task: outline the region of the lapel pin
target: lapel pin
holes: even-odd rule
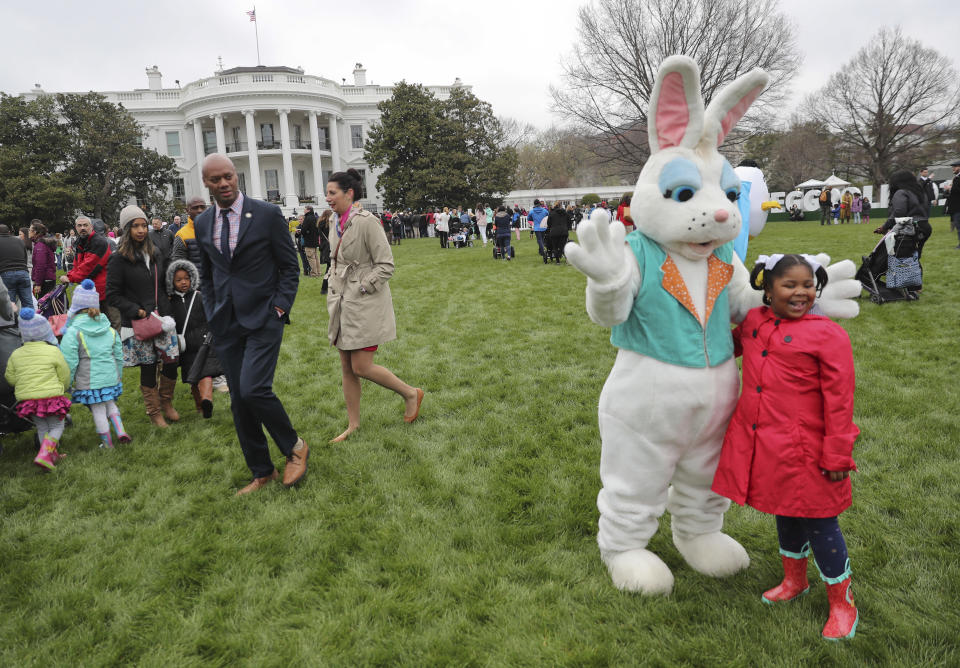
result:
[[[246,218],[252,218],[252,213],[248,212],[245,215]]]

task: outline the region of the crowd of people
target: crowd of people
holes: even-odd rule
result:
[[[364,210],[356,199],[360,181],[351,171],[332,174],[326,192],[327,209],[319,214],[309,205],[302,215],[285,222],[275,207],[259,212],[260,202],[243,198],[235,186],[236,174],[228,158],[214,155],[203,175],[215,204],[210,208],[201,197],[187,201],[185,221],[178,216],[168,225],[133,205],[123,208],[115,229],[82,215],[67,234],[53,234],[37,219],[17,235],[0,223],[0,276],[5,290],[0,319],[18,324],[24,345],[10,357],[5,377],[14,388],[18,415],[34,420],[42,446],[34,462],[48,471],[56,467],[64,420],[73,402],[89,406],[103,448],[132,439],[124,429],[116,401],[122,391],[122,368],[137,367],[144,409],[154,425],[162,428],[181,419],[172,402],[179,379],[189,387],[197,412],[205,419],[213,414],[213,386],[230,392],[235,426],[254,481],[239,493],[255,491],[278,476],[269,461],[263,427],[273,436],[294,472],[284,480],[291,485],[305,474],[308,451],[271,389],[278,348],[301,274],[322,279],[330,317],[329,339],[340,355],[347,426],[332,442],[345,441],[360,425],[360,380],[367,379],[396,392],[404,401],[404,420],[416,420],[424,393],[372,361],[379,345],[397,337],[389,281],[394,269],[391,246],[409,238],[436,238],[444,249],[461,234],[496,246],[495,257],[514,258],[511,241],[527,227],[544,261],[560,261],[571,229],[607,203],[586,207],[536,201],[529,211],[517,206],[442,207],[421,212],[385,211],[381,216]],[[933,193],[909,172],[897,172],[891,180],[890,220],[876,232],[886,232],[895,217],[911,216],[921,222],[918,255],[931,232],[927,221]],[[37,311],[38,301],[56,288],[58,271],[61,284],[76,284],[64,327],[55,334],[47,319]],[[830,213],[837,224],[869,222],[870,204],[857,192],[845,191]],[[249,253],[241,215],[249,219],[255,213],[271,221],[263,229],[282,232],[282,238],[264,237]],[[630,197],[625,194],[610,218],[631,232]],[[265,302],[255,304],[239,288],[241,270],[245,281],[261,271],[264,284],[250,284]],[[274,260],[273,269],[261,267],[264,254]],[[206,177],[217,169],[222,172],[218,181]],[[828,222],[826,204],[821,224]],[[959,162],[953,168],[960,180]]]
[[[176,240],[182,240],[179,215],[169,227],[156,218],[148,224],[145,212],[133,205],[121,210],[118,228],[109,231],[102,223],[81,215],[67,234],[50,235],[41,220],[32,221],[26,235],[13,236],[8,226],[0,225],[0,276],[5,294],[0,297],[2,326],[17,326],[24,345],[9,356],[4,376],[13,389],[17,416],[35,422],[40,448],[34,463],[46,470],[53,470],[60,458],[59,440],[72,403],[89,405],[102,447],[112,448],[115,440],[129,442],[116,401],[122,391],[122,368],[136,366],[140,368],[140,388],[147,414],[159,428],[181,418],[171,403],[179,367],[185,382],[191,369],[189,364],[202,346],[207,327],[202,306],[195,307],[198,270],[189,259],[175,259]],[[61,284],[76,284],[60,330],[55,333],[48,318],[37,310],[56,287],[58,270]],[[212,414],[213,371],[208,361],[202,376],[189,383],[199,412],[208,419]],[[190,210],[193,216],[206,207],[201,205]],[[179,249],[189,255],[187,244]]]

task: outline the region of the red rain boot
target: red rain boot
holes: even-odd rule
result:
[[[805,594],[810,590],[807,575],[808,557],[797,558],[781,555],[784,572],[784,579],[780,584],[762,594],[762,601],[769,604],[777,602],[789,601]]]
[[[855,606],[851,588],[851,578],[848,574],[845,580],[835,584],[827,583],[826,585],[830,609],[829,617],[821,635],[828,640],[836,640],[854,637],[859,619],[858,611]]]

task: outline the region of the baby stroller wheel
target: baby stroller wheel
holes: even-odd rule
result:
[[[883,301],[879,294],[871,294],[870,299],[872,303],[878,304],[878,305],[883,303]]]

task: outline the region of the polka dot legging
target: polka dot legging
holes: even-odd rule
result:
[[[789,517],[777,515],[776,522],[778,537],[781,550],[792,553],[805,553],[808,545],[812,551],[817,564],[822,574],[829,578],[836,578],[846,573],[848,554],[844,538],[836,516],[828,518],[805,518]]]

